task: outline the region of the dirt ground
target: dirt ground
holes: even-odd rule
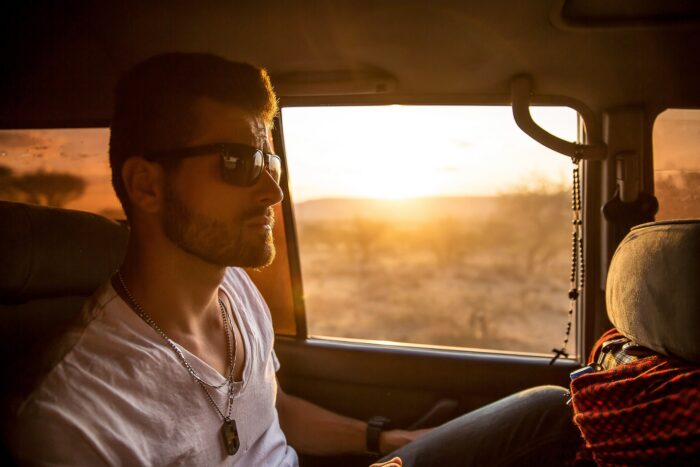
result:
[[[318,215],[298,219],[306,311],[310,335],[380,340],[432,345],[549,354],[552,348],[561,346],[568,321],[571,217],[565,192],[528,200],[538,204],[537,214],[516,199],[487,200],[491,209],[471,209],[477,215],[413,219],[409,217],[382,219],[377,216],[344,218],[340,207],[336,206],[336,217],[320,219]],[[570,353],[575,349],[573,337],[569,345]],[[549,209],[547,217],[540,215]]]

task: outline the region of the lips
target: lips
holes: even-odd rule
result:
[[[251,219],[246,222],[247,227],[255,228],[271,230],[274,225],[274,220],[273,216],[264,215],[262,216],[258,216]]]

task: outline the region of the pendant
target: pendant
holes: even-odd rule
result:
[[[224,421],[221,430],[225,448],[228,455],[230,456],[235,455],[238,450],[240,446],[240,442],[235,420],[229,419]]]

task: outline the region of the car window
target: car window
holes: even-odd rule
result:
[[[654,179],[655,194],[659,201],[659,210],[656,220],[692,218],[700,218],[700,157],[700,110],[694,109],[669,109],[658,116],[653,129]]]
[[[124,214],[111,186],[111,174],[108,158],[109,128],[89,128],[85,129],[60,129],[0,130],[0,199],[94,212],[116,219],[124,219]]]
[[[307,328],[310,336],[545,354],[562,342],[568,319],[571,230],[571,160],[538,145],[515,126],[510,107],[438,106],[350,107],[283,108],[282,125],[298,234]],[[533,117],[548,130],[570,141],[577,140],[577,113],[570,108],[533,108]],[[576,346],[570,341],[570,355]]]

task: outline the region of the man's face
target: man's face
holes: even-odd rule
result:
[[[228,184],[221,178],[219,154],[182,159],[180,166],[172,173],[166,175],[164,211],[162,217],[162,227],[167,238],[183,250],[208,262],[220,266],[260,267],[268,265],[274,259],[275,251],[272,237],[273,213],[271,206],[282,201],[282,191],[266,170],[253,187],[239,187]],[[198,130],[187,146],[196,146],[217,143],[237,143],[250,145],[270,152],[267,128],[261,119],[253,117],[237,108],[204,98],[196,102],[194,116],[198,121]]]

